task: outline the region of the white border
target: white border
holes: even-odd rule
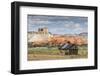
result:
[[[20,70],[38,69],[50,68],[54,68],[69,67],[87,66],[93,66],[94,64],[94,11],[86,10],[81,10],[65,9],[50,8],[34,7],[28,7],[22,6],[24,7],[20,7]],[[88,17],[88,58],[86,59],[73,59],[59,60],[55,60],[39,61],[27,61],[27,14],[44,15],[56,15],[60,16],[58,15],[63,16],[83,16]]]

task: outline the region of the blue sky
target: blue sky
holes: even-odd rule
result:
[[[37,28],[47,27],[52,34],[78,34],[83,32],[87,32],[88,30],[88,18],[86,17],[72,16],[53,16],[47,15],[49,16],[41,15],[28,15],[27,19],[28,17],[28,31],[36,31],[39,29]]]

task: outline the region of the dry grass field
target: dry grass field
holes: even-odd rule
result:
[[[77,47],[79,48],[78,55],[65,55],[63,50],[61,54],[61,50],[57,50],[59,49],[56,47],[50,47],[52,48],[44,47],[38,47],[28,48],[28,61],[37,60],[49,60],[62,59],[74,59],[87,58],[88,56],[87,46],[80,46],[82,47]]]

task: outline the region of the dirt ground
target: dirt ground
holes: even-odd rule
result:
[[[58,59],[56,60],[61,59],[76,59],[83,58],[87,58],[87,56],[85,55],[80,56],[82,55],[47,55],[43,54],[45,55],[41,54],[28,54],[28,61],[37,60],[54,60]]]

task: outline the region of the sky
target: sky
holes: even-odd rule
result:
[[[73,16],[55,16],[51,15],[53,16],[47,15],[28,15],[27,19],[28,21],[28,31],[38,31],[38,27],[39,28],[47,27],[50,33],[51,32],[53,34],[78,34],[83,32],[87,32],[88,30],[88,17]]]

